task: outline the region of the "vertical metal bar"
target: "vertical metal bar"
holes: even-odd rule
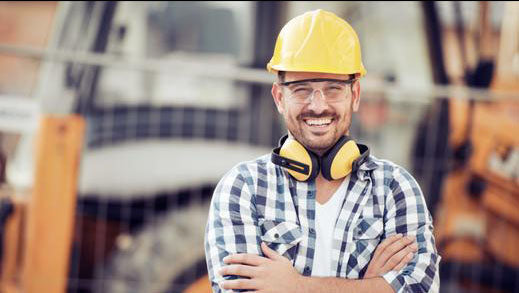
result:
[[[97,66],[87,67],[88,79],[86,80],[82,79],[79,93],[79,97],[74,111],[76,113],[85,114],[91,111],[95,106],[95,96],[100,73],[101,73],[101,67]],[[117,1],[107,1],[105,2],[97,2],[96,5],[103,5],[103,10],[101,14],[101,17],[94,43],[91,49],[92,52],[100,53],[105,51],[108,43],[108,39],[111,29],[113,17],[116,11]]]
[[[277,35],[281,28],[283,11],[286,4],[281,2],[275,2],[257,1],[254,48],[255,48],[252,67],[264,69],[267,63],[271,58]],[[252,135],[250,143],[262,145],[272,145],[272,130],[276,117],[275,112],[270,94],[270,86],[253,84],[250,92],[251,102],[249,107],[250,131]]]
[[[425,31],[428,43],[430,62],[431,60],[431,67],[433,71],[433,76],[435,83],[445,85],[449,83],[444,64],[443,49],[443,42],[440,22],[438,16],[437,10],[434,1],[423,1],[422,6],[424,15],[425,27]]]

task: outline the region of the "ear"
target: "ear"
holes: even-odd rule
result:
[[[271,91],[272,96],[277,108],[278,112],[281,114],[283,114],[285,110],[283,98],[283,94],[281,86],[280,87],[277,83],[273,83]]]
[[[360,83],[358,80],[354,82],[352,86],[352,106],[353,112],[357,112],[359,110],[360,102]]]

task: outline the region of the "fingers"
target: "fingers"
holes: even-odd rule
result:
[[[382,268],[384,272],[400,269],[401,268],[411,260],[418,248],[417,243],[413,243],[403,248],[391,256]]]
[[[387,238],[381,243],[378,245],[374,254],[374,258],[382,253],[382,251],[395,242],[399,240],[403,237],[403,235],[399,233],[391,236]]]
[[[250,277],[248,278],[255,276],[257,273],[257,268],[252,266],[242,265],[229,265],[223,267],[218,271],[221,276],[230,275],[235,275],[245,277]]]
[[[393,270],[397,271],[401,270],[404,266],[412,260],[414,256],[414,253],[412,252],[410,252],[402,259],[398,265],[393,268]]]
[[[399,233],[400,234],[393,235],[387,238],[378,245],[373,256],[371,261],[370,262],[370,269],[377,268],[382,268],[386,262],[388,258],[382,258],[381,255],[389,247],[397,242],[402,240],[403,236],[403,235]]]
[[[414,236],[409,235],[404,237],[403,237],[398,240],[393,242],[384,249],[379,256],[380,258],[380,262],[383,264],[387,263],[389,259],[402,250],[414,242],[415,238]],[[407,251],[404,255],[406,254],[411,251]],[[398,262],[394,264],[398,264]]]
[[[255,281],[250,279],[238,279],[234,280],[230,280],[222,282],[220,285],[221,288],[226,290],[235,289],[233,290],[240,289],[244,289],[253,290],[258,289]]]
[[[255,266],[258,266],[265,263],[269,261],[269,259],[258,255],[252,254],[235,254],[227,256],[223,260],[224,262],[228,264],[243,264]]]
[[[404,236],[400,234],[396,234],[387,238],[383,242],[378,245],[365,273],[364,278],[369,278],[377,276],[402,267],[410,261],[414,255],[414,253],[417,249],[414,236]],[[412,256],[407,256],[410,252]]]
[[[262,241],[261,246],[262,252],[269,258],[273,260],[284,260],[284,257],[279,254],[275,251],[271,249],[263,242]]]

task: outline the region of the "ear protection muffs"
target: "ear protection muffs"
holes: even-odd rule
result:
[[[336,180],[344,177],[351,173],[353,169],[356,170],[369,154],[369,150],[367,146],[358,144],[347,136],[342,136],[333,147],[320,157],[313,152],[308,150],[296,140],[285,135],[279,140],[279,146],[272,151],[271,160],[276,165],[286,168],[289,173],[298,181],[307,181],[315,179],[320,171],[325,179],[330,180]]]
[[[271,161],[275,164],[285,168],[297,181],[307,181],[316,178],[319,173],[320,167],[320,161],[319,156],[311,151],[308,151],[304,146],[294,139],[288,137],[288,135],[284,135],[279,142],[279,146],[272,151],[271,157]]]

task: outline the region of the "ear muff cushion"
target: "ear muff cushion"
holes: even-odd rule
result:
[[[342,178],[348,175],[352,170],[352,166],[353,162],[360,156],[360,151],[356,143],[352,140],[347,142],[341,147],[339,151],[336,155],[332,162],[330,170],[331,176],[333,179],[337,179]]]
[[[287,170],[296,180],[301,181],[306,181],[315,178],[316,174],[319,170],[318,161],[315,156],[306,150],[303,145],[291,138],[287,138],[283,144],[279,152],[280,156],[305,164],[309,166],[309,170],[308,174],[304,174],[293,170],[287,169]]]
[[[360,151],[355,141],[351,140],[347,137],[342,137],[338,143],[323,157],[321,167],[323,175],[326,179],[331,180],[336,180],[344,177],[351,173],[352,169],[352,165],[355,160],[360,156]]]

